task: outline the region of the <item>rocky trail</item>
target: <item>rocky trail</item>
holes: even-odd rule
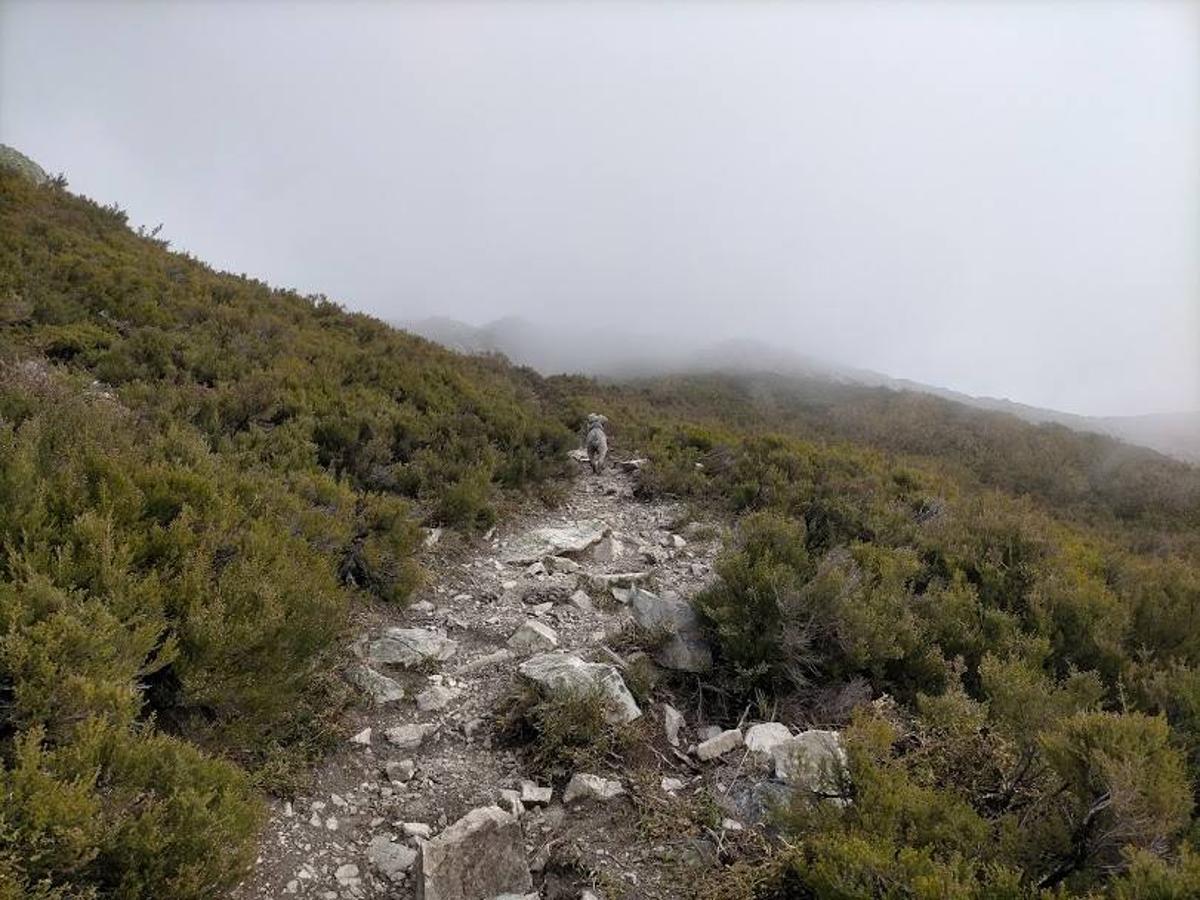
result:
[[[488,897],[592,898],[692,896],[690,876],[715,864],[786,785],[758,772],[782,746],[807,741],[820,751],[823,732],[793,733],[778,722],[724,732],[703,722],[703,709],[685,716],[655,697],[636,700],[624,681],[635,652],[624,645],[633,623],[669,637],[653,652],[658,665],[680,672],[701,672],[712,662],[687,598],[707,582],[719,544],[717,527],[687,520],[677,504],[635,500],[638,463],[631,460],[595,476],[583,466],[556,510],[525,510],[482,539],[432,533],[425,549],[431,581],[405,609],[374,608],[363,615],[346,675],[367,697],[351,714],[351,740],[323,764],[305,795],[273,803],[254,874],[236,892],[237,899],[286,897],[478,900]],[[522,680],[546,687],[602,690],[609,700],[610,722],[637,727],[639,765],[579,772],[559,783],[537,778],[523,766],[521,747],[508,746],[495,735],[497,710]],[[779,760],[778,778],[797,778],[795,753]]]

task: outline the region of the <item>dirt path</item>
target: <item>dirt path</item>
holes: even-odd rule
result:
[[[530,653],[511,650],[508,639],[529,619],[551,628],[559,646],[587,660],[614,662],[608,644],[630,617],[595,577],[615,573],[645,573],[650,585],[686,596],[709,577],[716,542],[687,540],[674,529],[683,527],[679,506],[634,500],[634,477],[617,466],[598,476],[581,466],[564,503],[554,511],[528,509],[505,522],[490,539],[455,545],[453,536],[426,550],[431,581],[407,609],[373,613],[364,624],[364,639],[375,639],[390,627],[427,629],[454,641],[452,656],[407,672],[390,666],[386,673],[404,688],[404,698],[383,704],[362,704],[348,724],[358,737],[326,762],[306,796],[273,804],[254,875],[237,890],[237,900],[298,896],[323,898],[406,898],[414,895],[409,850],[423,834],[436,833],[475,807],[506,803],[501,791],[518,789],[528,776],[515,752],[492,745],[492,720],[498,702],[513,688],[518,663]],[[648,890],[645,863],[663,869],[645,853],[661,853],[662,846],[638,848],[626,832],[635,827],[629,802],[587,812],[563,808],[557,788],[551,805],[526,811],[522,820],[530,860],[549,845],[585,845],[588,858],[575,868],[593,882],[621,882],[637,896],[676,896],[674,889]],[[548,574],[509,559],[534,528],[581,525],[602,527],[610,536],[574,556],[579,572]],[[537,872],[541,896],[579,897],[579,878]],[[405,749],[385,737],[390,728],[426,724],[430,731],[418,745]],[[595,603],[573,602],[558,588],[575,582],[588,589]]]

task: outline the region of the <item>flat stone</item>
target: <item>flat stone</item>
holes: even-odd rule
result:
[[[435,837],[419,846],[416,873],[416,900],[479,900],[507,894],[523,895],[532,890],[532,878],[526,859],[523,835],[518,820],[497,807],[491,806],[472,810]]]
[[[697,756],[702,760],[707,761],[718,757],[743,745],[743,736],[740,729],[732,729],[722,732],[716,736],[699,744],[696,749]]]
[[[594,606],[588,594],[582,590],[576,590],[569,598],[569,604],[580,611],[586,613],[590,613],[594,612]]]
[[[792,735],[787,726],[777,722],[770,722],[752,725],[745,733],[745,747],[752,752],[771,755],[777,746],[791,739]]]
[[[426,823],[416,822],[405,822],[402,827],[403,832],[407,837],[427,840],[431,838],[432,834],[431,826]]]
[[[520,799],[523,804],[529,806],[542,806],[547,805],[552,801],[553,790],[551,786],[542,787],[531,781],[526,780],[521,783]]]
[[[605,590],[615,587],[629,587],[646,582],[650,578],[651,572],[632,572],[605,574],[593,574],[589,576],[589,582],[595,590]]]
[[[338,867],[335,872],[335,878],[340,885],[345,886],[357,885],[360,882],[358,865],[352,864],[345,864]]]
[[[461,664],[452,670],[452,675],[459,676],[473,673],[502,664],[510,660],[515,656],[510,649],[500,649]]]
[[[429,724],[407,724],[390,728],[385,731],[385,738],[399,749],[414,749],[419,746],[430,733],[434,730],[434,726]]]
[[[519,653],[534,653],[554,649],[558,644],[558,637],[554,630],[543,623],[531,619],[525,621],[511,636],[508,641],[509,646]]]
[[[567,557],[559,556],[551,556],[543,559],[543,564],[548,571],[553,574],[574,574],[579,572],[582,568],[580,564],[574,560]]]
[[[416,861],[417,851],[402,844],[393,841],[385,835],[376,835],[369,843],[367,849],[367,859],[373,869],[386,879],[394,883],[402,882]]]
[[[356,734],[350,739],[352,743],[364,746],[370,746],[372,738],[372,728],[368,727]]]
[[[609,702],[610,707],[606,717],[610,724],[618,724],[632,721],[640,717],[641,711],[616,668],[609,664],[584,662],[576,656],[556,652],[537,654],[519,665],[519,672],[528,679],[548,690],[562,690],[584,693],[598,689]]]
[[[503,554],[504,560],[511,564],[525,564],[537,562],[548,556],[568,556],[581,553],[600,541],[609,529],[602,523],[595,520],[570,525],[542,527],[516,538]]]
[[[406,759],[398,761],[390,761],[385,764],[385,772],[390,781],[397,783],[405,783],[409,781],[415,773],[415,765],[412,759]]]
[[[563,803],[570,803],[580,800],[608,801],[625,793],[624,787],[619,781],[609,780],[596,775],[584,773],[577,773],[572,776],[563,793]]]
[[[365,644],[365,655],[369,662],[411,668],[435,662],[442,662],[454,655],[458,643],[446,637],[443,632],[419,628],[387,628],[382,636]]]

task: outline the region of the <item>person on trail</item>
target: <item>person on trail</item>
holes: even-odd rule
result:
[[[585,441],[585,448],[594,473],[598,474],[604,467],[608,449],[607,438],[603,427],[609,422],[605,416],[593,413],[587,417],[587,429]]]

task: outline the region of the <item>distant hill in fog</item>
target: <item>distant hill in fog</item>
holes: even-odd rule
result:
[[[1135,416],[1090,417],[989,397],[980,397],[871,371],[836,365],[760,341],[736,339],[701,345],[662,336],[602,327],[582,331],[558,329],[516,317],[503,318],[479,327],[446,317],[433,317],[415,321],[397,322],[397,326],[465,354],[500,353],[517,364],[528,366],[543,374],[583,374],[617,379],[691,372],[769,372],[842,384],[912,391],[929,394],[980,409],[1010,414],[1035,424],[1056,423],[1077,431],[1105,434],[1186,461],[1200,463],[1200,410]]]

